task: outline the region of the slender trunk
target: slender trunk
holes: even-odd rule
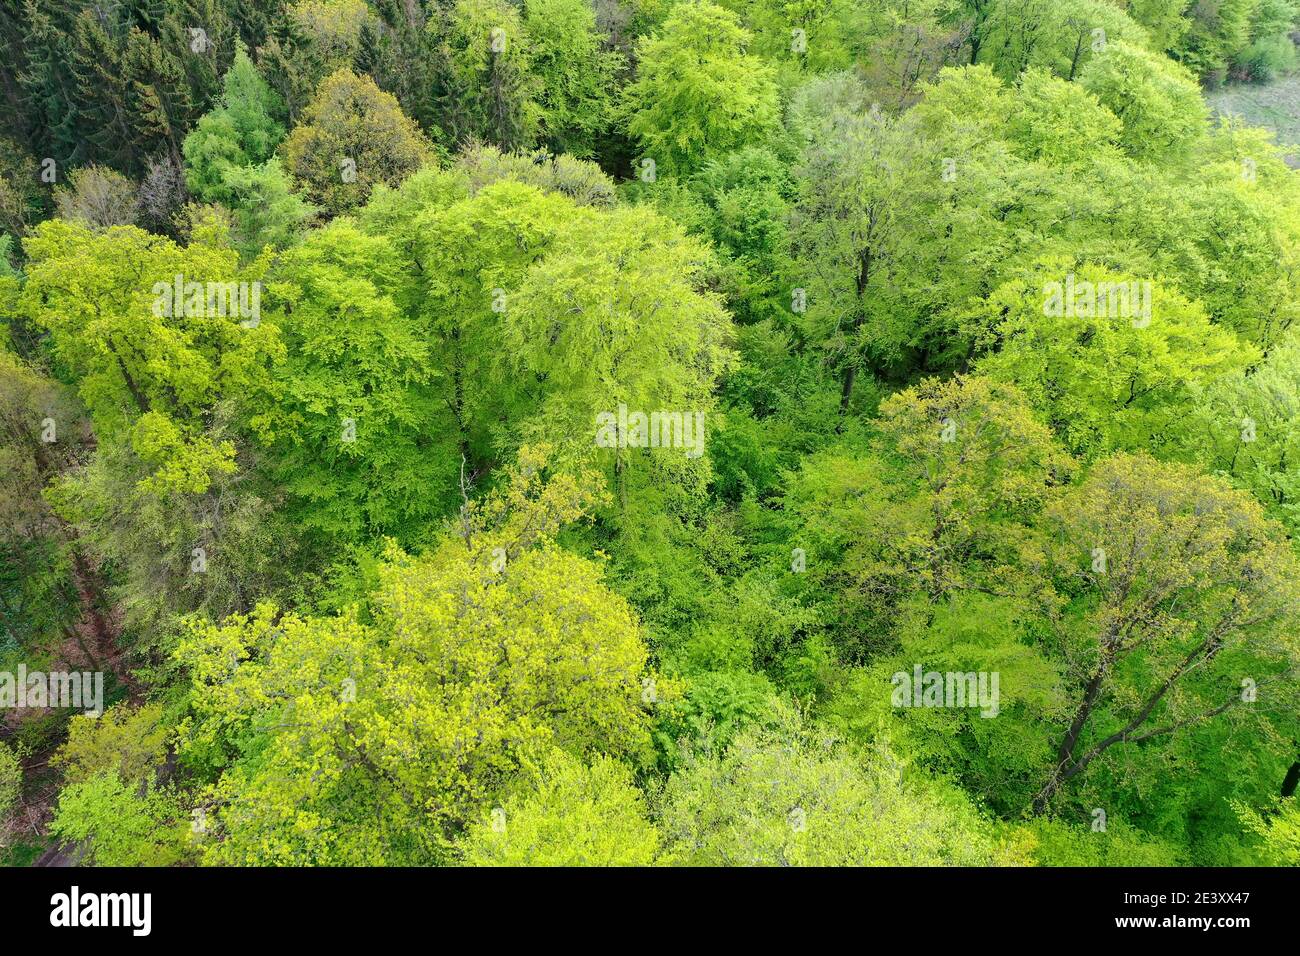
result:
[[[453,413],[456,420],[458,436],[457,443],[463,460],[468,462],[471,458],[467,434],[464,419],[464,385],[459,337],[459,329],[452,333],[455,344],[455,360],[453,366]]]
[[[869,245],[859,253],[859,271],[855,279],[856,301],[856,310],[849,334],[850,348],[856,348],[855,340],[864,322],[864,296],[871,277],[873,254]],[[837,426],[837,432],[842,431],[842,425],[850,404],[857,373],[857,365],[855,361],[845,369],[839,412],[841,421]]]
[[[1280,793],[1281,798],[1288,798],[1293,796],[1297,788],[1297,784],[1300,784],[1300,760],[1296,760],[1289,768],[1283,782]]]
[[[71,637],[81,650],[90,666],[93,671],[103,671],[104,668],[86,643],[80,631],[76,626],[63,628],[65,635]]]
[[[106,343],[109,350],[114,355],[125,383],[140,413],[145,414],[150,411],[149,402],[133,378],[120,354],[109,339]]]
[[[1034,815],[1041,815],[1064,780],[1071,776],[1074,768],[1072,764],[1075,746],[1094,708],[1109,665],[1109,654],[1105,652],[1103,658],[1085,690],[1084,697],[1058,748],[1052,774],[1032,803]]]
[[[616,483],[618,490],[621,511],[625,513],[627,509],[626,482],[624,471],[623,451],[620,434],[620,441],[616,447],[615,474]]]
[[[71,557],[73,582],[82,611],[80,619],[71,627],[64,627],[65,634],[72,637],[85,655],[94,670],[104,670],[97,657],[87,644],[81,630],[81,625],[86,622],[90,624],[96,648],[111,652],[115,644],[115,639],[101,609],[104,602],[104,585],[80,548],[76,529],[57,514],[52,514],[58,535],[66,542]],[[33,460],[44,484],[48,484],[61,470],[43,442],[32,442]]]
[[[846,369],[842,386],[842,392],[839,410],[841,418],[845,416],[850,402],[856,376],[857,369],[856,365],[851,365]]]
[[[85,618],[91,624],[95,645],[100,648],[111,648],[114,643],[114,638],[101,610],[102,587],[95,572],[74,544],[72,551],[73,564],[77,590]],[[79,644],[96,669],[101,669],[93,655],[82,640],[78,629],[74,628]]]

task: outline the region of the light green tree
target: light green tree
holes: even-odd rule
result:
[[[634,785],[629,767],[606,756],[596,756],[588,766],[562,751],[554,751],[524,775],[527,783],[472,826],[460,848],[464,863],[476,866],[643,866],[656,864],[659,853],[659,836],[648,819],[644,799]]]
[[[531,268],[505,316],[504,341],[529,387],[540,433],[561,435],[590,449],[600,443],[605,462],[620,476],[635,453],[625,447],[628,436],[615,433],[598,442],[596,414],[616,414],[620,404],[647,415],[652,410],[675,411],[703,422],[704,433],[692,437],[705,442],[714,385],[733,358],[727,344],[730,321],[717,296],[703,287],[712,261],[706,249],[670,222],[643,209],[625,208],[576,216],[557,237],[552,252]],[[658,454],[701,457],[704,447],[687,448],[683,429],[678,449],[662,448]]]
[[[1281,800],[1272,814],[1264,816],[1248,807],[1238,805],[1237,811],[1243,823],[1260,841],[1259,855],[1266,864],[1277,866],[1300,866],[1300,803],[1292,799]]]
[[[826,592],[839,622],[835,636],[843,659],[854,660],[891,648],[891,640],[910,626],[930,620],[935,605],[964,594],[981,593],[1012,600],[1027,600],[1039,589],[1038,577],[1022,568],[1039,546],[1031,529],[1034,520],[1072,473],[1072,462],[1033,413],[1023,393],[1011,385],[971,376],[948,380],[929,379],[888,399],[882,406],[878,438],[866,456],[835,447],[809,459],[788,488],[786,508],[795,514],[811,580]]]
[[[316,232],[283,256],[267,295],[267,320],[284,338],[286,357],[247,420],[268,450],[266,468],[296,502],[297,518],[305,529],[344,542],[369,534],[407,534],[446,513],[459,464],[438,438],[444,421],[431,386],[440,372],[416,317],[400,308],[394,298],[398,285],[398,264],[394,248],[384,237],[367,235],[351,220],[339,220]]]
[[[1121,144],[1130,155],[1146,161],[1175,159],[1186,154],[1195,140],[1205,132],[1207,110],[1195,80],[1187,70],[1164,57],[1122,40],[1107,43],[1104,50],[1093,57],[1079,74],[1079,81],[1122,121]]]
[[[844,746],[829,729],[788,714],[776,730],[742,732],[723,754],[698,753],[668,781],[659,800],[657,819],[667,847],[685,865],[726,866],[880,866],[992,865],[1022,863],[1015,851],[1001,840],[958,791],[919,781],[884,743],[861,755]]]
[[[709,2],[693,2],[676,6],[658,32],[640,42],[637,52],[637,79],[624,90],[629,132],[641,142],[644,156],[666,172],[689,173],[699,168],[705,160],[760,141],[774,130],[778,119],[777,90],[769,67],[759,58],[744,51],[750,37],[732,13]]]
[[[501,492],[467,508],[458,527],[421,558],[391,552],[363,620],[356,609],[330,619],[280,615],[268,606],[219,626],[197,621],[176,652],[192,674],[194,715],[182,730],[182,751],[188,759],[225,767],[210,794],[220,826],[204,852],[209,862],[281,864],[429,863],[447,859],[455,836],[494,805],[524,763],[557,746],[584,760],[600,753],[638,757],[648,747],[648,716],[642,701],[647,652],[632,607],[606,587],[598,566],[556,547],[555,534],[599,500],[592,476],[547,475],[545,449],[526,450]]]
[[[1007,132],[1008,140],[1028,159],[1057,167],[1093,163],[1098,156],[1111,150],[1118,144],[1122,123],[1097,98],[1077,83],[1069,82],[1039,69],[1029,69],[1020,76],[1018,92]]]
[[[589,159],[595,150],[597,138],[606,133],[614,118],[613,112],[619,74],[625,67],[621,53],[604,49],[604,38],[597,30],[594,8],[585,0],[534,0],[525,6],[523,25],[531,51],[531,72],[541,80],[535,97],[540,115],[541,138],[552,151]]]
[[[977,373],[1018,385],[1071,452],[1090,459],[1117,449],[1150,449],[1159,446],[1187,413],[1200,389],[1216,379],[1245,369],[1258,358],[1258,352],[1227,329],[1210,323],[1199,303],[1184,298],[1167,283],[1121,274],[1090,264],[1061,259],[1041,263],[1024,277],[1003,283],[979,309],[977,322],[988,325],[982,341],[996,344],[996,350],[975,363]]]
[[[982,60],[994,64],[1000,75],[1013,80],[1030,67],[1046,69],[1067,80],[1074,80],[1083,66],[1111,42],[1123,41],[1144,49],[1150,43],[1147,33],[1118,6],[1103,0],[996,0],[991,5],[981,52]]]
[[[148,786],[142,790],[136,783],[124,781],[111,771],[105,771],[63,788],[50,830],[54,835],[79,847],[83,862],[110,867],[136,866],[163,867],[185,862],[192,854],[193,846],[190,842],[191,820],[185,814],[176,795],[169,791]]]
[[[577,214],[573,203],[562,195],[544,193],[509,177],[469,193],[474,183],[458,173],[422,175],[373,210],[372,227],[401,236],[397,254],[402,257],[404,280],[392,294],[421,342],[442,358],[430,371],[435,404],[428,414],[451,419],[437,429],[446,449],[442,458],[451,479],[440,486],[459,489],[461,482],[472,485],[500,456],[512,453],[520,441],[520,425],[531,410],[520,403],[526,385],[500,347],[518,303],[518,290],[532,266],[552,248],[556,233]]]
[[[186,182],[191,192],[204,201],[238,205],[227,178],[229,170],[262,164],[269,160],[284,137],[284,104],[261,76],[241,45],[230,68],[223,79],[223,91],[219,104],[201,117],[196,127],[186,138],[183,145],[186,167]]]
[[[1266,518],[1256,502],[1224,481],[1183,465],[1159,463],[1145,455],[1118,454],[1098,464],[1085,480],[1049,508],[1055,542],[1045,569],[1069,603],[1059,612],[1058,641],[1069,667],[1067,675],[1072,713],[1033,807],[1043,813],[1061,788],[1115,748],[1158,739],[1215,719],[1235,708],[1251,709],[1261,697],[1264,709],[1290,706],[1299,654],[1293,634],[1300,607],[1300,568],[1280,526]]]
[[[272,326],[253,322],[254,290],[260,283],[259,265],[241,271],[236,253],[215,234],[197,233],[186,248],[131,226],[97,232],[56,219],[43,224],[26,244],[30,260],[21,303],[34,325],[49,332],[53,359],[74,378],[100,440],[126,441],[150,468],[147,480],[159,488],[203,492],[214,475],[233,471],[233,444],[211,440],[206,427],[211,409],[224,399],[236,400],[268,385],[269,366],[281,349],[278,334]]]
[[[257,166],[230,167],[224,174],[223,183],[232,206],[232,243],[246,259],[255,258],[268,246],[276,250],[284,249],[296,242],[315,210],[291,189],[291,184],[278,158],[273,158],[264,164]]]
[[[67,739],[51,759],[51,765],[62,768],[65,784],[78,784],[106,771],[115,772],[120,779],[129,783],[153,783],[155,775],[166,759],[168,730],[162,723],[163,708],[159,703],[137,707],[118,703],[97,717],[79,715],[70,720]]]
[[[1300,527],[1300,435],[1292,425],[1300,411],[1300,345],[1292,334],[1253,367],[1225,375],[1193,392],[1181,428],[1175,430],[1171,456],[1198,463],[1247,489],[1292,531]]]

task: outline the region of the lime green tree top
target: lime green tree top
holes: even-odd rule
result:
[[[198,232],[186,248],[128,225],[98,232],[56,219],[43,224],[26,244],[30,260],[21,302],[35,325],[48,331],[55,365],[74,380],[101,440],[126,440],[154,470],[152,481],[177,490],[204,491],[213,472],[233,470],[233,446],[213,443],[205,434],[208,413],[220,399],[238,401],[269,385],[269,366],[282,352],[277,329],[250,313],[260,310],[260,263],[241,271],[236,253],[210,232]]]
[[[642,702],[646,651],[632,607],[605,587],[597,565],[555,547],[554,534],[600,499],[591,476],[547,475],[544,449],[526,449],[502,492],[467,510],[458,528],[422,558],[391,552],[364,619],[354,610],[332,619],[279,615],[268,606],[218,625],[197,622],[176,651],[192,675],[194,716],[182,730],[182,751],[188,760],[226,768],[209,794],[220,826],[205,853],[209,862],[283,864],[427,863],[446,858],[453,836],[487,811],[524,762],[556,746],[584,759],[598,753],[637,756],[648,748],[648,715]]]
[[[1077,83],[1069,82],[1040,69],[1031,69],[1020,75],[1018,92],[1007,132],[1008,139],[1025,158],[1058,167],[1091,163],[1118,144],[1122,123],[1091,93]]]
[[[708,250],[670,221],[644,208],[622,208],[576,216],[557,237],[550,253],[531,268],[506,314],[505,340],[518,365],[541,383],[539,409],[550,427],[563,422],[563,435],[580,435],[590,446],[594,439],[593,412],[614,411],[620,402],[635,410],[704,411],[712,406],[712,388],[733,357],[728,348],[731,322],[717,295],[704,288],[714,263]]]
[[[1079,75],[1079,81],[1123,122],[1121,144],[1133,157],[1149,161],[1185,155],[1195,139],[1204,133],[1207,111],[1196,81],[1186,69],[1164,57],[1121,40],[1108,43],[1103,51],[1092,58]]]
[[[634,785],[629,767],[606,756],[596,756],[588,767],[563,751],[553,751],[525,776],[528,784],[472,826],[461,848],[463,862],[477,866],[643,866],[655,864],[659,849],[659,835],[647,818],[644,797]]]
[[[50,829],[61,841],[82,847],[82,862],[100,866],[137,866],[164,867],[184,863],[194,850],[190,841],[191,819],[186,816],[175,793],[149,785],[143,787],[124,780],[111,771],[103,771],[87,779],[71,784],[62,791]]]
[[[1119,7],[1104,0],[995,0],[990,5],[987,30],[981,45],[981,59],[993,63],[1001,75],[1012,80],[1027,68],[1035,67],[1047,69],[1067,80],[1074,80],[1085,64],[1111,42],[1121,40],[1138,47],[1149,47],[1148,33]]]
[[[1264,816],[1250,808],[1242,806],[1237,808],[1243,822],[1260,840],[1259,856],[1266,865],[1283,866],[1300,866],[1300,803],[1293,798],[1288,798],[1281,801],[1271,814]]]
[[[626,106],[630,113],[629,132],[640,140],[645,155],[666,171],[693,173],[709,158],[760,140],[773,130],[778,118],[777,90],[768,65],[744,51],[751,37],[731,12],[704,0],[678,5],[655,35],[643,40],[638,49],[638,79],[625,89]]]
[[[975,365],[978,373],[1018,385],[1072,453],[1092,458],[1116,449],[1150,448],[1176,426],[1200,389],[1219,378],[1242,370],[1258,358],[1258,352],[1228,329],[1210,322],[1200,304],[1179,294],[1169,283],[1149,280],[1063,259],[1042,263],[1025,277],[1004,282],[981,307],[981,315],[993,325],[988,334],[1000,347]]]
[[[398,259],[389,240],[366,234],[352,220],[336,220],[284,255],[268,298],[268,316],[283,335],[287,350],[274,382],[251,411],[250,422],[272,453],[266,464],[297,502],[296,515],[306,529],[349,542],[367,534],[401,534],[443,514],[459,461],[450,454],[436,454],[441,417],[430,386],[440,371],[415,316],[400,308],[394,298],[399,286]]]
[[[669,780],[662,796],[659,820],[666,846],[683,864],[713,866],[868,866],[1005,865],[1024,862],[1001,842],[959,791],[907,781],[903,762],[883,743],[864,755],[845,747],[828,728],[805,722],[789,713],[776,728],[744,731],[723,754],[699,754]]]
[[[1198,389],[1185,411],[1183,426],[1174,432],[1170,456],[1201,464],[1249,490],[1295,534],[1300,528],[1300,432],[1293,426],[1300,409],[1300,344],[1292,333],[1254,366],[1223,377]]]
[[[938,603],[969,591],[1022,599],[1037,590],[1037,576],[1020,570],[1026,556],[1035,554],[1031,523],[1071,474],[1073,464],[1015,386],[979,377],[956,377],[950,380],[928,379],[889,398],[881,407],[879,434],[866,456],[835,447],[809,459],[790,485],[786,508],[798,517],[802,545],[807,549],[808,579],[828,589],[839,624],[835,635],[846,659],[889,647],[891,638],[915,616],[927,621]]]
[[[553,151],[581,158],[591,157],[596,138],[606,132],[612,122],[618,75],[625,67],[622,54],[602,48],[606,38],[598,32],[594,8],[585,0],[534,0],[525,6],[524,24],[532,52],[532,72],[541,79],[536,98],[540,114],[542,139]]]

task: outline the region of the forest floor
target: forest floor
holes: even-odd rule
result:
[[[72,848],[54,845],[47,831],[62,784],[62,774],[49,762],[65,739],[68,713],[49,707],[16,709],[0,717],[0,738],[19,743],[24,775],[19,807],[0,833],[0,865],[68,866],[76,859]],[[105,671],[105,698],[124,697],[138,704],[143,698],[143,689],[128,669],[127,656],[119,644],[121,628],[120,615],[116,610],[106,612],[96,604],[90,580],[99,572],[78,559],[75,577],[83,614],[68,633],[48,671]]]
[[[1277,134],[1277,141],[1290,147],[1287,162],[1293,167],[1300,167],[1300,74],[1279,79],[1269,84],[1231,84],[1206,93],[1206,99],[1215,114],[1229,114],[1238,116],[1251,125],[1274,129]]]

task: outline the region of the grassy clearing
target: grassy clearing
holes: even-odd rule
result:
[[[1283,78],[1266,85],[1233,84],[1207,94],[1207,101],[1216,114],[1230,114],[1239,116],[1252,125],[1270,128],[1276,131],[1278,142],[1291,147],[1290,164],[1300,167],[1300,123],[1300,74]]]

